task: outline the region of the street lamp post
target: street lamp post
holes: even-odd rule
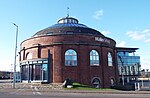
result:
[[[144,87],[144,83],[143,79],[145,74],[145,70],[141,70],[142,82],[142,87]]]
[[[147,69],[147,71],[148,83],[149,88],[150,88],[150,84],[149,75],[149,69]]]
[[[16,33],[15,46],[15,51],[14,64],[14,72],[13,79],[13,83],[12,87],[15,88],[16,76],[16,60],[17,54],[16,56],[17,50],[17,45],[18,33],[18,24],[17,26],[14,22],[13,24],[15,27],[16,25]]]

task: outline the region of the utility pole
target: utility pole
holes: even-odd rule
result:
[[[18,33],[18,24],[17,26],[14,22],[13,25],[16,26],[16,33],[15,46],[15,51],[14,64],[14,70],[13,83],[12,87],[15,88],[16,76],[16,60],[17,54],[16,56],[17,52],[17,45]]]

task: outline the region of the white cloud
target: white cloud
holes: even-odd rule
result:
[[[150,69],[150,61],[149,63],[150,59],[150,56],[147,54],[150,54],[150,50],[144,51],[139,50],[138,53],[139,57],[140,55],[141,67],[143,69]]]
[[[126,46],[126,42],[124,41],[120,41],[117,45],[117,47],[125,47]]]
[[[140,40],[144,39],[145,35],[143,34],[141,34],[136,31],[128,31],[126,34],[130,37],[135,40]]]
[[[94,19],[99,20],[101,16],[103,16],[104,11],[102,9],[97,11],[96,11],[93,16]]]
[[[150,50],[147,51],[139,52],[140,55],[145,55],[143,56],[148,57],[150,56],[146,54],[150,54]]]
[[[128,31],[126,34],[131,38],[134,40],[140,40],[146,42],[150,42],[150,38],[149,40],[150,34],[150,30],[148,29],[146,29],[142,31]]]
[[[149,29],[145,29],[144,31],[143,29],[143,33],[149,33],[150,31]]]
[[[109,31],[102,31],[101,33],[105,35],[111,34],[111,32]]]
[[[143,42],[150,42],[150,39],[148,39]]]
[[[142,55],[141,58],[141,68],[144,69],[150,69],[150,61],[149,63],[150,59],[150,58],[146,57],[142,58]]]

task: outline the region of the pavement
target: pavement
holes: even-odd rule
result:
[[[108,94],[150,94],[150,91],[128,91],[114,90],[64,90],[66,91],[62,91],[60,92],[73,93],[95,93]]]

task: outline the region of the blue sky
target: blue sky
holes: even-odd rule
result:
[[[19,27],[18,46],[18,51],[19,53],[20,43],[25,39],[29,38],[38,31],[48,27],[56,23],[58,19],[63,18],[61,17],[66,17],[67,13],[67,7],[69,7],[69,12],[70,16],[77,18],[79,21],[81,23],[98,30],[106,36],[113,38],[117,42],[117,46],[124,47],[135,47],[139,48],[136,54],[141,56],[141,66],[146,69],[148,68],[150,69],[150,31],[150,4],[150,0],[0,0],[0,35],[1,33],[0,40],[0,70],[12,70],[11,64],[15,63],[14,62],[15,34],[16,27],[12,23],[12,22],[16,23]]]

